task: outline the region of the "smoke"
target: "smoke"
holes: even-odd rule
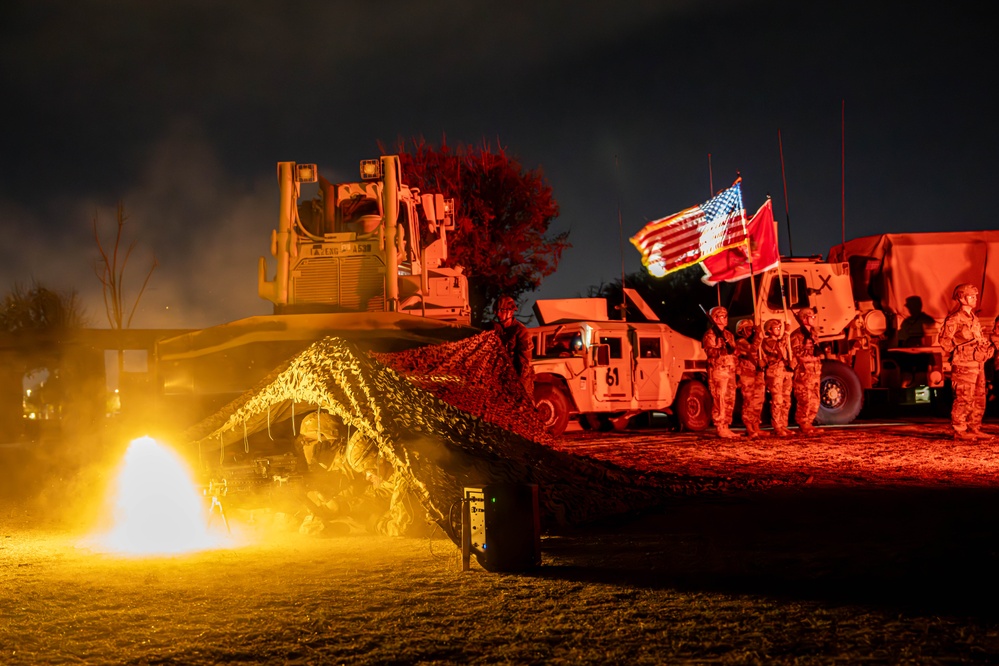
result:
[[[96,193],[86,197],[29,208],[10,201],[0,201],[0,231],[8,241],[0,251],[3,261],[0,276],[3,286],[34,280],[55,290],[77,292],[91,326],[108,327],[102,286],[95,272],[100,257],[93,229],[95,219],[106,252],[114,252],[117,200],[123,201],[127,224],[119,251],[119,267],[132,241],[135,245],[124,266],[124,302],[126,317],[131,313],[154,260],[157,264],[132,318],[131,328],[200,328],[270,311],[269,304],[256,293],[257,256],[269,255],[270,230],[276,225],[278,194],[275,178],[263,174],[249,182],[230,177],[198,124],[184,119],[173,123],[162,136],[146,148],[136,179],[125,191]]]

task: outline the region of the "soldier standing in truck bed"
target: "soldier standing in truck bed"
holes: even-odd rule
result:
[[[762,336],[752,320],[744,319],[739,322],[736,329],[736,347],[738,384],[742,397],[741,419],[747,430],[747,438],[756,438],[767,435],[760,430],[762,408],[764,403],[766,386],[761,353]]]
[[[986,400],[984,362],[994,354],[994,348],[988,338],[983,334],[980,323],[974,309],[978,302],[979,289],[972,284],[960,284],[955,288],[953,299],[958,302],[958,308],[945,318],[939,336],[939,345],[950,355],[951,369],[951,384],[954,395],[951,413],[951,421],[955,439],[966,440],[991,439],[981,428]]]
[[[718,436],[727,439],[739,437],[729,428],[732,421],[736,390],[736,372],[735,339],[732,333],[726,329],[728,321],[728,313],[726,308],[718,306],[707,312],[712,324],[702,338],[702,345],[708,360],[708,369],[709,387],[712,398],[712,419],[716,427]]]
[[[771,421],[776,437],[791,437],[791,432],[787,429],[791,397],[793,372],[791,364],[788,338],[784,331],[784,322],[777,319],[770,319],[764,325],[765,337],[761,346],[761,352],[765,369],[765,383],[771,397]]]
[[[816,311],[808,306],[798,311],[799,327],[790,335],[790,342],[794,363],[793,391],[796,401],[795,419],[801,433],[806,436],[817,435],[818,429],[813,425],[820,405],[821,351],[815,339],[815,327]]]

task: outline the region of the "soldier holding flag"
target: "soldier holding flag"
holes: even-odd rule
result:
[[[761,350],[761,337],[759,329],[755,326],[752,320],[746,319],[738,321],[736,347],[738,383],[742,398],[741,419],[747,430],[747,438],[757,438],[766,435],[760,428],[762,409],[765,397],[765,381]]]
[[[784,322],[778,319],[771,319],[764,324],[765,336],[761,346],[761,351],[765,367],[765,377],[766,387],[771,396],[771,420],[775,435],[779,437],[788,437],[792,436],[787,427],[790,405],[793,373],[789,351],[789,342],[784,330]]]
[[[816,435],[818,430],[813,424],[818,412],[820,401],[820,385],[822,364],[821,357],[821,349],[815,339],[815,325],[816,313],[812,307],[803,307],[797,313],[800,325],[790,336],[790,343],[795,365],[793,383],[793,390],[796,401],[795,419],[801,433],[806,436]]]
[[[708,360],[708,371],[709,387],[713,402],[712,407],[712,418],[719,437],[729,439],[739,437],[729,428],[732,420],[736,391],[736,345],[734,335],[726,329],[728,322],[728,313],[726,308],[717,305],[708,312],[711,324],[702,339],[702,345]]]

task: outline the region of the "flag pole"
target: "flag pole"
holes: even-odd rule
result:
[[[783,281],[782,271],[781,256],[779,250],[779,240],[778,245],[776,275],[780,291],[782,308],[784,319],[784,332],[787,337],[787,345],[788,359],[790,360],[792,353],[788,333],[789,323],[787,299]],[[779,226],[775,218],[774,223],[775,240],[778,240]]]
[[[749,276],[753,306],[753,318],[754,326],[759,324],[759,317],[754,277],[752,248],[747,228],[745,208],[742,200],[741,187],[739,193],[739,202],[741,213],[741,222],[749,268]],[[738,175],[737,182],[741,183],[741,173],[737,172]]]

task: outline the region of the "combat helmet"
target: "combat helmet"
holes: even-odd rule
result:
[[[797,311],[797,315],[799,319],[804,317],[807,313],[817,317],[817,313],[816,309],[810,306],[806,306],[801,308]]]
[[[975,285],[968,283],[961,283],[955,289],[953,295],[953,300],[959,301],[971,295],[977,297],[979,294],[979,290]]]
[[[499,298],[496,303],[496,310],[497,314],[500,310],[508,309],[516,311],[517,307],[516,301],[512,297],[505,295]]]
[[[749,337],[752,333],[755,327],[753,321],[749,319],[744,319],[739,321],[736,327],[736,333],[741,336],[745,337]]]
[[[771,319],[766,321],[764,325],[764,329],[767,334],[772,333],[780,327],[782,327],[784,322],[779,319]]]
[[[379,450],[376,442],[359,432],[356,432],[350,439],[347,444],[346,451],[346,461],[350,468],[357,472],[363,472],[376,469],[378,465]]]

